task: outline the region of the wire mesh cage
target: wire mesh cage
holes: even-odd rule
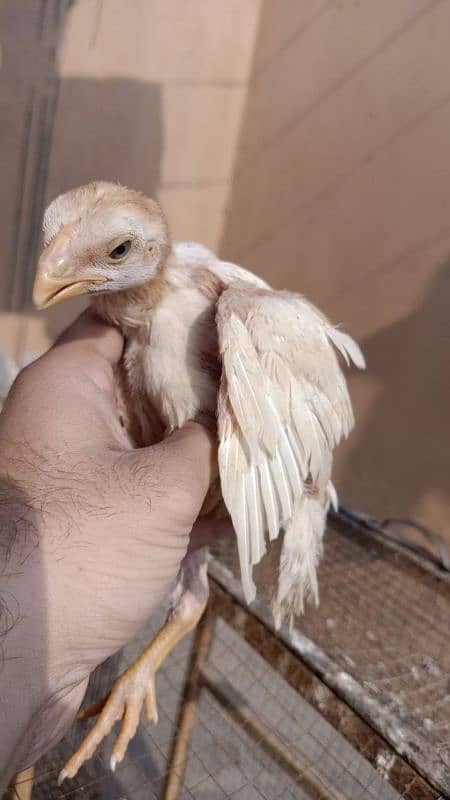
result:
[[[272,631],[269,607],[262,601],[250,612],[241,602],[236,558],[231,545],[222,546],[210,562],[211,602],[201,625],[166,661],[157,676],[159,724],[143,720],[124,761],[113,775],[108,766],[114,730],[74,779],[57,788],[56,775],[86,733],[86,723],[76,723],[61,744],[36,766],[33,785],[28,774],[16,786],[13,797],[32,800],[64,798],[139,800],[144,798],[212,800],[230,798],[237,800],[345,800],[388,800],[450,797],[450,655],[449,640],[450,584],[445,573],[423,559],[337,516],[329,522],[321,574],[321,605],[310,609],[294,630],[283,629],[279,637]],[[94,672],[86,700],[88,704],[104,694],[117,674],[134,659],[163,621],[163,609],[138,639]]]

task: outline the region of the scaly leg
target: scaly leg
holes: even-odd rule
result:
[[[158,719],[155,683],[155,675],[165,658],[184,637],[195,628],[205,609],[209,593],[207,577],[207,548],[203,548],[188,552],[181,565],[177,583],[171,598],[171,608],[166,622],[154,639],[135,662],[116,680],[109,695],[102,701],[81,712],[79,717],[83,719],[99,714],[98,718],[79,748],[66,764],[58,777],[58,786],[66,778],[74,777],[84,762],[93,755],[98,745],[111,730],[116,721],[122,720],[121,731],[113,749],[110,764],[112,770],[122,761],[130,741],[134,736],[138,726],[142,707],[145,701],[147,717],[157,723]]]
[[[34,772],[34,767],[30,767],[16,774],[12,786],[12,791],[10,800],[31,800],[32,795]],[[8,793],[6,797],[9,797]]]

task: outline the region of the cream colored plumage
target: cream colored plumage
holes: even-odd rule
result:
[[[362,369],[365,362],[357,344],[300,295],[271,289],[264,281],[239,266],[221,261],[205,247],[191,243],[170,243],[167,225],[158,206],[141,195],[114,184],[95,183],[56,198],[47,211],[44,226],[46,244],[38,269],[34,297],[37,306],[49,305],[74,294],[91,292],[97,312],[122,328],[126,341],[120,379],[131,435],[137,445],[151,444],[202,412],[218,416],[220,488],[236,532],[243,588],[248,603],[254,599],[257,589],[253,575],[254,567],[282,536],[279,570],[272,572],[272,604],[276,625],[302,612],[306,598],[318,599],[316,571],[321,552],[326,513],[331,502],[336,505],[336,494],[331,481],[332,451],[353,426],[352,407],[336,353]],[[205,558],[198,555],[182,565],[170,620],[184,620],[173,641],[196,623],[207,601]],[[73,774],[90,752],[89,747],[67,768],[63,777]],[[212,487],[204,511],[220,499]],[[124,754],[113,755],[113,765]]]

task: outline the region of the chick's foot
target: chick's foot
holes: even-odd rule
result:
[[[122,720],[121,730],[113,749],[110,764],[112,771],[122,761],[130,741],[136,733],[142,708],[145,703],[147,717],[156,724],[158,720],[155,681],[156,672],[173,649],[198,623],[206,607],[208,596],[207,569],[207,548],[189,552],[183,560],[175,589],[172,595],[171,608],[166,622],[154,639],[138,658],[116,681],[107,697],[79,713],[79,719],[87,719],[98,714],[98,718],[78,749],[65,765],[58,778],[58,786],[67,778],[73,778],[82,766],[94,753],[99,744],[111,731],[116,721]]]

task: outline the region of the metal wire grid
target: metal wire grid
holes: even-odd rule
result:
[[[264,748],[264,730],[259,741],[231,716],[210,692],[202,690],[181,797],[185,800],[221,800],[225,798],[244,800],[303,800],[310,798],[360,798],[364,800],[394,800],[400,796],[368,762],[277,674],[273,668],[225,622],[219,619],[216,624],[207,669],[208,679],[234,698],[237,705],[248,707],[263,725],[273,729],[297,764],[298,776],[295,781]],[[139,731],[131,746],[125,763],[119,767],[116,775],[108,774],[108,760],[113,734],[108,737],[97,756],[85,766],[75,780],[60,788],[56,787],[56,777],[64,758],[80,739],[80,732],[72,731],[51,757],[43,760],[36,771],[32,800],[60,798],[107,798],[113,800],[161,798],[182,686],[189,655],[187,642],[172,657],[158,678],[160,723],[155,727],[143,720]],[[151,633],[149,629],[141,641],[105,666],[96,676],[94,693],[130,660]],[[300,787],[302,782],[313,791],[313,796]]]
[[[302,631],[330,656],[337,665],[356,679],[369,695],[382,704],[386,712],[423,736],[450,769],[450,586],[413,565],[405,571],[403,558],[386,559],[375,545],[368,553],[366,544],[330,529],[327,552],[321,573],[321,607],[313,614],[309,611],[302,623]]]
[[[391,748],[377,750],[375,768],[328,722],[240,634],[220,618],[216,621],[190,744],[180,798],[198,799],[271,800],[342,798],[392,800],[399,797],[438,797],[438,793],[418,794],[396,792],[388,780],[393,761]],[[435,586],[436,581],[419,571],[405,574],[400,558],[386,559],[378,546],[368,547],[366,542],[330,529],[321,577],[322,595],[320,610],[309,611],[302,623],[303,632],[331,654],[339,668],[364,683],[365,690],[386,704],[393,719],[410,722],[432,737],[440,758],[448,752],[449,705],[448,700],[448,634],[442,622],[448,617],[448,595]],[[192,635],[169,658],[156,678],[160,718],[157,727],[143,719],[125,760],[114,775],[109,772],[108,761],[114,732],[107,739],[97,754],[80,772],[76,779],[58,789],[55,779],[63,763],[83,737],[87,725],[78,723],[57,749],[37,766],[32,798],[80,798],[122,800],[163,797],[192,640]],[[87,702],[100,696],[109,686],[115,675],[131,662],[157,629],[165,614],[157,614],[141,638],[97,670],[91,682]],[[223,554],[224,563],[234,564],[232,554]]]
[[[212,648],[208,670],[209,683],[219,686],[238,708],[248,707],[250,722],[255,714],[258,719],[256,725],[263,729],[257,743],[261,748],[265,748],[266,730],[272,728],[281,741],[283,751],[290,755],[296,768],[298,778],[316,797],[385,798],[391,800],[400,796],[341,735],[294,690],[260,654],[223,621],[219,620],[216,627],[216,635]],[[271,776],[269,797],[277,797],[281,794],[279,788],[286,780],[286,776],[274,774],[269,768],[266,772]],[[295,797],[302,798],[309,795],[299,788],[286,785],[286,789]],[[260,787],[258,779],[255,784]]]
[[[355,680],[368,696],[384,707],[384,712],[422,737],[435,752],[450,773],[450,584],[448,580],[439,580],[396,550],[391,550],[360,529],[335,520],[328,525],[324,558],[320,568],[320,604],[318,608],[308,608],[299,625],[302,634],[329,657],[336,671],[340,670]],[[224,565],[231,575],[238,577],[238,562],[232,550],[224,551],[223,546],[217,553],[219,563]]]

